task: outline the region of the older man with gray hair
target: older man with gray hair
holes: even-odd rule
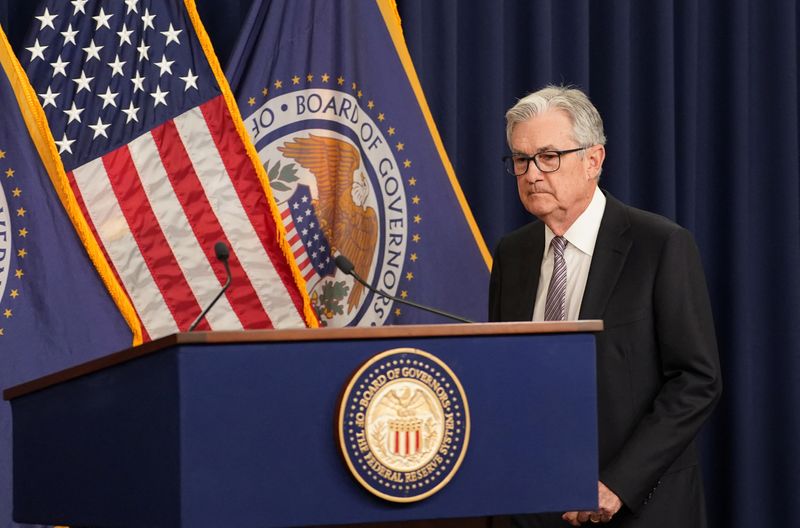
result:
[[[713,320],[699,252],[690,233],[666,218],[627,206],[599,188],[598,181],[606,154],[603,121],[585,93],[571,87],[549,86],[521,99],[506,114],[508,143],[512,154],[504,158],[507,172],[516,179],[520,199],[526,210],[539,219],[505,236],[496,248],[490,286],[490,320],[497,321],[603,319],[604,331],[597,336],[599,458],[598,509],[514,518],[518,526],[561,526],[600,522],[622,527],[706,527],[705,507],[695,437],[719,398],[722,386]]]

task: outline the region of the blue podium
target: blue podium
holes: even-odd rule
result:
[[[23,523],[103,527],[264,527],[348,524],[469,517],[596,508],[598,475],[594,333],[603,329],[600,321],[429,325],[359,329],[316,329],[176,334],[8,389],[3,396],[12,403],[14,520]],[[469,441],[462,462],[444,487],[423,500],[407,503],[390,502],[371,493],[352,475],[336,436],[340,399],[353,374],[373,356],[398,348],[421,350],[445,363],[460,382],[469,405]]]

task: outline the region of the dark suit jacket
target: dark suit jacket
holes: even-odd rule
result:
[[[713,321],[699,253],[690,232],[660,216],[626,206],[606,193],[607,199],[580,311],[580,319],[603,319],[605,330],[597,336],[598,411],[600,480],[619,496],[625,505],[611,525],[624,526],[704,527],[704,503],[694,439],[721,394],[721,380]],[[532,317],[544,246],[544,224],[538,220],[504,237],[496,248],[490,286],[490,321],[530,321]]]

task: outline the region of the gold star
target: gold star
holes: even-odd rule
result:
[[[400,316],[401,314],[401,310],[400,308],[396,308],[395,310],[395,314],[396,316]]]
[[[412,253],[410,257],[410,259],[412,262],[416,262],[418,258],[416,253]]]
[[[0,159],[2,159],[6,157],[6,152],[2,150],[0,150]]]
[[[14,189],[13,188],[12,193],[13,197],[18,197],[21,195],[22,191],[18,187]]]
[[[17,216],[22,217],[24,217],[27,211],[23,208],[21,207],[17,209]]]
[[[419,224],[421,221],[421,215],[417,214],[419,215],[415,215],[413,218],[414,223],[415,223]]]
[[[383,121],[385,120],[385,115],[383,113],[379,113],[378,118],[378,120],[382,122]]]
[[[15,272],[16,279],[17,278],[21,278],[25,275],[24,274],[23,270],[19,269],[18,268]]]
[[[405,159],[407,160],[404,160],[403,164],[405,168],[409,168],[411,165],[412,164],[410,160],[409,159]]]
[[[395,134],[395,129],[394,127],[390,127],[388,130],[389,135],[392,136]]]
[[[248,105],[252,106],[255,105],[256,102],[254,97],[250,97],[248,100]]]
[[[417,243],[418,242],[421,240],[421,236],[418,234],[414,234],[412,237],[413,242]]]
[[[282,81],[280,80],[276,80],[274,84],[275,88],[278,89],[282,88]]]
[[[21,228],[18,232],[19,236],[24,238],[27,236],[28,232],[29,231],[25,228]]]
[[[354,81],[351,86],[353,91],[357,89],[357,85]]]
[[[314,75],[309,73],[306,77],[306,78],[308,82],[312,82],[313,81]]]
[[[330,77],[328,73],[326,73],[322,75],[322,81],[323,83],[327,83],[328,82]]]
[[[396,149],[399,151],[403,151],[404,149],[404,143],[400,142],[399,141],[396,145]]]
[[[414,195],[416,196],[412,197],[412,202],[413,204],[418,205],[420,202],[420,198],[418,195]]]
[[[410,177],[412,178],[409,178],[408,182],[410,186],[415,186],[416,184],[416,179],[414,177]]]
[[[267,96],[269,92],[269,91],[268,87],[264,87],[261,92],[263,96]]]
[[[337,79],[337,84],[341,86],[342,85],[344,84],[345,79],[341,76],[340,75]]]
[[[14,289],[12,291],[11,289],[10,295],[12,298],[16,298],[20,295],[19,294],[18,290]]]
[[[12,316],[12,310],[10,309],[6,309],[4,312],[4,316],[7,318],[11,318]]]
[[[292,82],[294,85],[298,85],[300,82],[300,77],[296,75],[292,77]]]
[[[14,169],[10,168],[5,171],[6,176],[9,178],[13,177],[15,173]]]
[[[408,294],[406,290],[402,290],[400,296],[400,297],[404,299],[407,298]]]
[[[374,108],[374,102],[371,100],[369,100],[367,105],[370,110]]]
[[[18,250],[18,257],[20,258],[24,258],[27,256],[27,252],[26,249],[23,248]]]
[[[0,336],[4,336],[4,329],[2,328],[0,328]]]
[[[414,276],[412,272],[408,272],[407,274],[406,272],[406,279],[410,281],[413,280]]]
[[[360,90],[358,90],[357,95],[358,98],[361,98],[363,95],[362,91]]]

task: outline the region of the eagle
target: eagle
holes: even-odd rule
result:
[[[370,191],[366,177],[360,169],[360,153],[354,146],[343,140],[310,134],[307,138],[297,137],[277,149],[286,157],[292,159],[313,174],[317,181],[318,197],[312,203],[320,223],[320,227],[331,246],[331,254],[338,252],[352,261],[356,272],[367,280],[371,267],[378,234],[378,219],[374,209],[365,205]],[[348,314],[359,305],[364,286],[355,282],[348,298]]]

